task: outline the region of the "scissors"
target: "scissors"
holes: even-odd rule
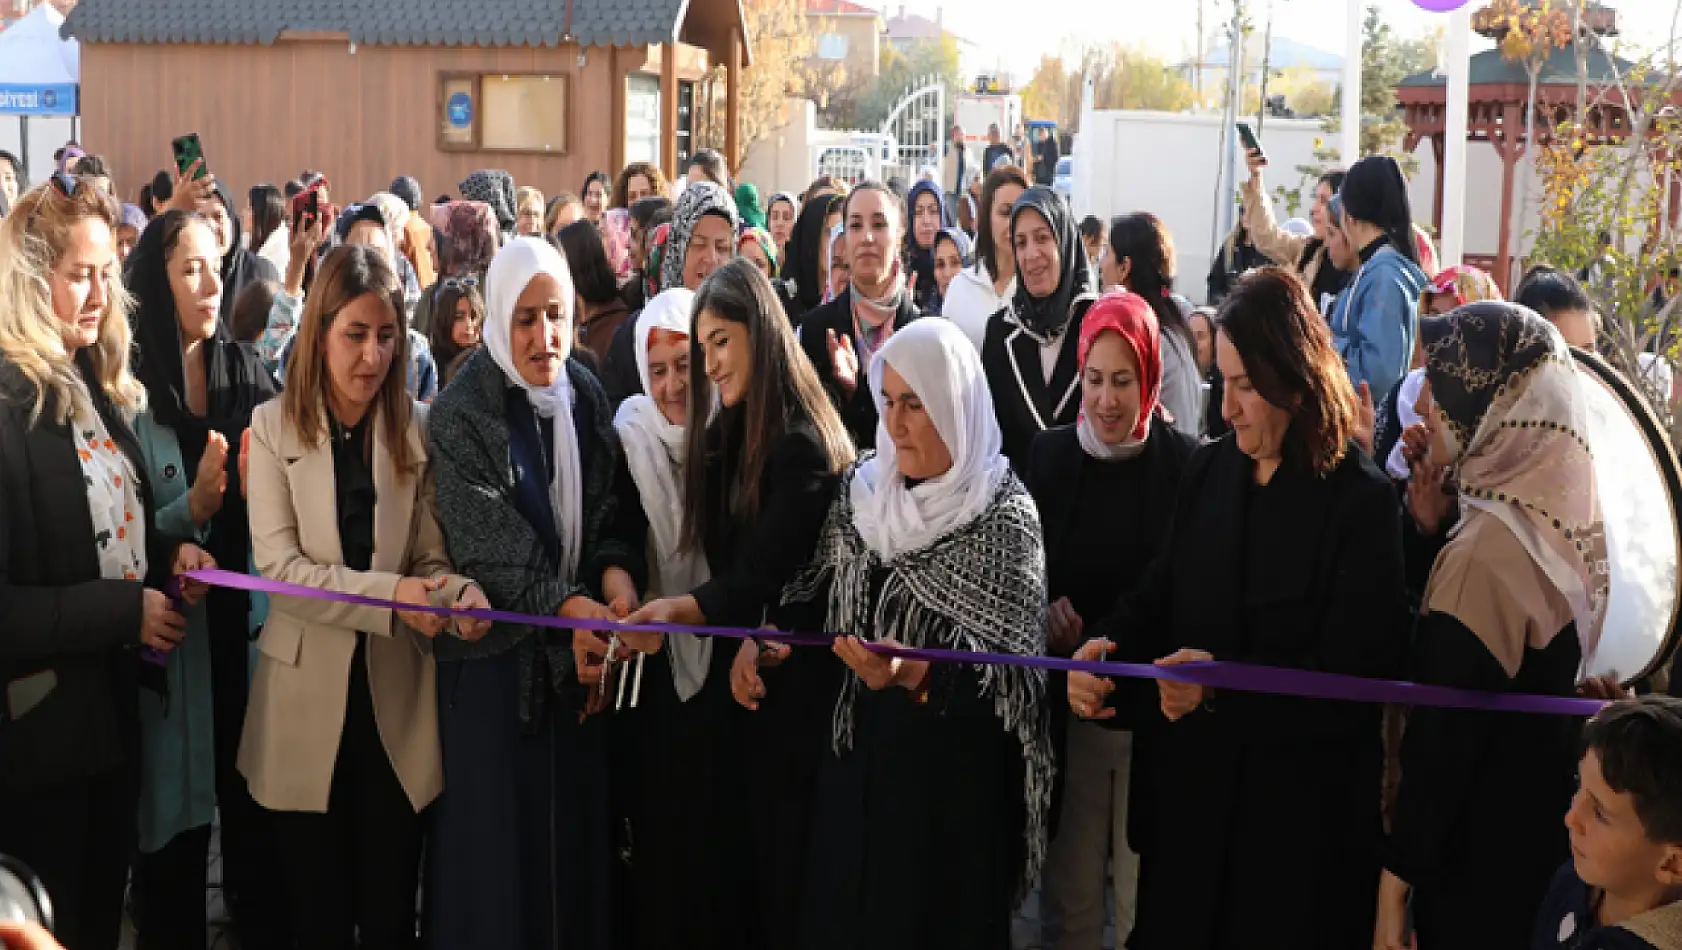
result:
[[[642,675],[646,658],[644,654],[638,653],[630,662],[634,667],[634,674],[618,681],[615,699],[615,710],[627,709],[627,684],[630,683],[629,696],[629,708],[635,708],[639,705]],[[613,672],[613,668],[619,663],[618,655],[623,643],[615,633],[610,639],[607,654],[604,659],[600,688],[605,692]]]

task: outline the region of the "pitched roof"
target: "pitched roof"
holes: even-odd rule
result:
[[[1470,61],[1469,84],[1505,84],[1528,85],[1528,75],[1523,62],[1503,59],[1499,50],[1492,49],[1473,54]],[[1578,81],[1574,49],[1568,46],[1552,50],[1539,75],[1539,85],[1574,84]],[[1612,80],[1612,61],[1602,49],[1595,48],[1590,50],[1586,59],[1586,75],[1591,83]],[[1399,83],[1399,87],[1420,87],[1447,86],[1447,75],[1426,71],[1406,77]],[[1618,75],[1627,76],[1636,65],[1621,58],[1616,58]]]
[[[862,5],[851,0],[806,0],[806,13],[816,15],[853,15],[877,17],[881,15],[879,11],[870,7]]]
[[[568,34],[581,45],[642,45],[672,41],[678,35],[687,0],[80,0],[64,27],[64,35],[95,43],[185,44],[270,44],[284,31],[325,31],[346,33],[350,42],[369,45],[420,46],[555,46]]]

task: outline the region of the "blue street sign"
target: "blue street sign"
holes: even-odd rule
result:
[[[76,115],[78,111],[78,86],[73,84],[26,85],[0,84],[0,114],[33,115]]]

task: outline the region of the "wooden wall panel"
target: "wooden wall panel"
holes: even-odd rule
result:
[[[353,55],[346,42],[285,41],[269,46],[169,46],[84,44],[82,145],[113,162],[118,189],[130,201],[157,170],[171,167],[170,138],[189,131],[200,132],[211,168],[240,198],[256,182],[281,183],[308,167],[325,172],[333,183],[333,197],[340,205],[385,188],[398,173],[416,176],[429,199],[443,193],[458,194],[457,183],[477,168],[501,168],[547,193],[577,191],[590,170],[612,171],[612,133],[622,128],[623,95],[615,97],[613,83],[623,83],[624,64],[640,60],[643,50],[628,50],[617,71],[606,48],[591,47],[580,67],[577,47],[416,49],[358,47]],[[532,72],[570,77],[569,153],[563,156],[496,152],[444,152],[436,149],[436,75],[445,71]]]

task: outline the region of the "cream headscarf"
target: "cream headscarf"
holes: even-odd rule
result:
[[[682,286],[664,291],[647,302],[633,329],[636,363],[644,392],[630,397],[619,406],[614,422],[652,534],[652,558],[656,570],[649,597],[687,593],[710,578],[709,564],[702,552],[685,547],[681,532],[683,512],[682,469],[686,427],[670,424],[653,399],[649,367],[648,340],[652,330],[664,330],[688,335],[695,294]],[[686,634],[669,634],[665,639],[679,701],[688,701],[701,690],[710,664],[712,639]]]
[[[876,455],[859,465],[849,486],[856,530],[864,542],[883,562],[926,547],[980,517],[992,504],[1011,467],[1002,454],[1002,439],[980,357],[966,335],[946,319],[917,320],[893,335],[878,352],[870,367],[870,386],[879,414]],[[890,364],[917,395],[953,458],[949,471],[911,488],[898,470],[896,448],[888,432],[882,392],[884,368]]]
[[[562,552],[561,581],[570,584],[574,580],[581,557],[583,510],[583,487],[578,442],[572,411],[575,397],[564,361],[569,360],[573,343],[572,322],[575,304],[573,283],[564,258],[548,242],[534,237],[514,238],[497,253],[487,272],[487,315],[483,331],[484,345],[511,385],[522,389],[539,418],[551,420],[554,473],[549,492]],[[560,283],[560,295],[567,321],[560,344],[563,366],[554,385],[541,389],[532,386],[519,373],[512,350],[511,331],[516,303],[530,282],[540,274],[549,274]]]

